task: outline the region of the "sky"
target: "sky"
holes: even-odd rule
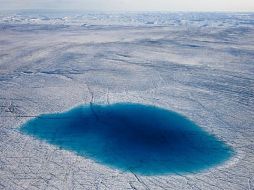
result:
[[[104,11],[229,11],[240,12],[245,11],[250,12],[254,12],[254,0],[0,0],[0,10],[25,9],[53,9],[64,10],[68,9],[75,10]]]

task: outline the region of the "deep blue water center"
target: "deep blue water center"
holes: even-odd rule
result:
[[[155,175],[179,173],[197,172],[221,163],[231,157],[234,152],[230,147],[183,116],[171,111],[157,107],[139,104],[125,103],[118,103],[109,105],[99,105],[93,104],[80,106],[63,113],[49,114],[41,115],[29,121],[20,128],[22,132],[46,141],[63,149],[75,152],[79,155],[92,159],[102,164],[125,171],[128,171],[144,175]]]

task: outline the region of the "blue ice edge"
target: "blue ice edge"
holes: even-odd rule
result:
[[[183,174],[197,172],[201,171],[222,163],[230,158],[234,153],[233,149],[220,140],[205,131],[187,118],[175,112],[154,106],[131,103],[115,103],[117,104],[103,105],[94,104],[86,105],[81,105],[63,113],[44,114],[30,120],[19,128],[22,133],[35,137],[57,146],[62,149],[71,151],[81,156],[92,159],[99,163],[106,165],[119,170],[132,172],[143,175],[163,175],[179,173]]]

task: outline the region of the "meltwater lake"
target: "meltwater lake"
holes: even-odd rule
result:
[[[44,114],[30,120],[21,127],[21,132],[42,140],[66,150],[74,152],[79,155],[94,160],[99,163],[117,169],[128,172],[132,172],[144,175],[162,175],[180,173],[199,172],[222,163],[232,156],[234,152],[229,146],[204,130],[193,122],[181,115],[172,111],[153,106],[130,103],[118,103],[107,105],[96,105],[98,104],[82,105],[62,113]]]

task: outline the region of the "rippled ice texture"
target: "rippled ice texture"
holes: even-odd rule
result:
[[[71,12],[27,11],[25,12],[0,12],[0,158],[0,189],[56,189],[129,189],[238,189],[254,189],[254,145],[253,141],[254,131],[253,127],[254,121],[254,91],[253,87],[254,73],[253,61],[254,57],[254,15],[250,13],[148,13],[119,13],[113,14],[89,12],[89,13]],[[208,132],[212,134],[233,148],[236,154],[229,160],[216,167],[210,168],[201,172],[184,175],[178,173],[160,176],[142,176],[134,172],[122,172],[56,147],[21,133],[19,127],[27,121],[41,114],[62,112],[81,104],[91,103],[111,104],[117,102],[133,102],[158,106],[185,115]]]

